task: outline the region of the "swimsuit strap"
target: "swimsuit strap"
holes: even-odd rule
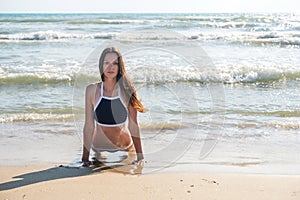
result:
[[[103,87],[104,83],[103,81],[101,84],[100,95],[100,97],[104,95],[103,91],[104,85]]]
[[[101,93],[99,98],[97,98],[97,95],[98,87],[100,83],[96,83],[95,93],[95,97],[93,98],[95,98],[95,102],[98,102],[101,97]]]
[[[118,83],[118,96],[121,98],[120,85]]]

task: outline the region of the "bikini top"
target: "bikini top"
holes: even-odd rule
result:
[[[94,109],[94,118],[97,123],[102,126],[113,127],[119,126],[125,123],[127,119],[128,113],[127,107],[126,106],[121,97],[120,88],[118,84],[118,95],[113,97],[110,97],[104,96],[103,87],[103,82],[101,85],[100,96],[98,101]]]

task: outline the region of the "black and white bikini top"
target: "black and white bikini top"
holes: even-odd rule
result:
[[[102,126],[113,127],[119,126],[124,124],[127,120],[128,112],[127,108],[121,97],[120,88],[118,84],[118,95],[113,97],[110,97],[104,96],[103,87],[103,82],[101,85],[100,96],[98,101],[95,106],[94,111],[94,118],[97,123]]]

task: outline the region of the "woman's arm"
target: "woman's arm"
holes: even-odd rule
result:
[[[92,144],[93,135],[95,128],[94,117],[93,102],[95,87],[95,85],[91,84],[88,87],[87,85],[85,96],[85,122],[83,130],[83,148],[82,161],[85,163],[89,162],[89,157],[90,151]]]
[[[137,156],[137,160],[139,161],[144,159],[144,155],[143,154],[141,141],[140,136],[140,132],[138,123],[137,118],[137,110],[130,105],[129,108],[129,128],[136,152]]]

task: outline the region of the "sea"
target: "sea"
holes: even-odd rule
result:
[[[100,81],[98,62],[102,50],[109,46],[115,46],[122,51],[127,73],[136,88],[139,97],[147,108],[147,112],[138,114],[141,136],[145,158],[144,173],[157,172],[206,172],[272,174],[300,174],[300,15],[292,13],[111,13],[28,14],[17,13],[13,14],[0,14],[0,166],[25,165],[54,165],[79,166],[82,149],[82,130],[84,122],[84,109],[85,89],[88,84]],[[106,152],[107,163],[116,164],[123,155]]]

